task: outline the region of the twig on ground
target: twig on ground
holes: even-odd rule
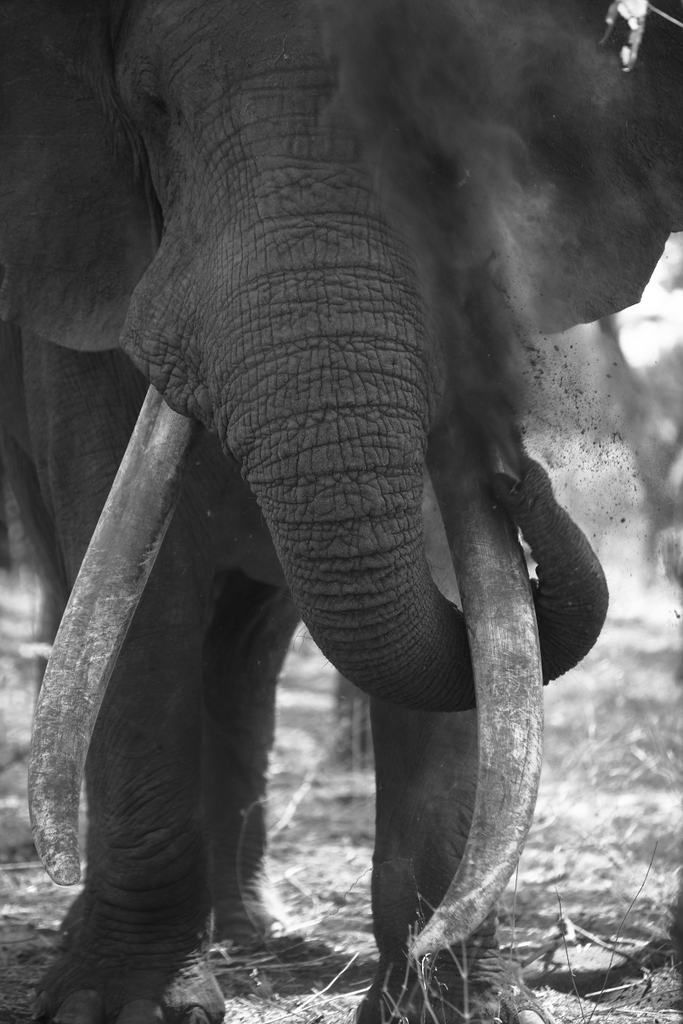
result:
[[[49,661],[52,651],[52,644],[43,642],[27,642],[20,644],[18,650],[19,656],[24,660],[32,660],[35,658],[42,658]]]
[[[611,944],[590,932],[575,924],[575,931],[596,945],[614,954],[616,952],[622,957],[634,965],[637,969],[642,971],[646,976],[645,980],[649,980],[651,973],[648,968],[638,962],[637,958],[621,949],[617,950],[617,946],[623,945],[623,940],[620,942],[618,935],[614,939]],[[634,983],[638,985],[641,981]]]
[[[307,886],[293,876],[301,870],[300,866],[295,866],[283,872],[283,879],[299,891],[303,895],[316,905],[320,902],[316,894]]]
[[[573,989],[576,997],[579,1003],[579,1008],[582,1020],[585,1022],[585,1017],[581,1000],[576,983],[574,973],[571,966],[565,931],[562,904],[562,897],[558,890],[556,891],[559,907],[560,923],[563,943]]]
[[[610,1015],[636,1017],[643,1021],[649,1018],[655,1021],[655,1022],[665,1017],[677,1022],[681,1020],[681,1014],[679,1010],[663,1009],[665,1010],[631,1010],[620,1007],[611,1007],[603,1009],[595,1008],[591,1016],[603,1016]]]
[[[278,834],[289,826],[294,816],[299,805],[311,790],[312,786],[312,782],[317,773],[319,765],[316,764],[307,770],[304,780],[300,786],[290,799],[285,810],[277,822],[268,830],[268,836],[272,837]]]
[[[423,998],[423,1007],[422,1016],[424,1020],[426,1011],[434,1024],[439,1024],[439,1019],[433,1008],[431,998],[431,987],[433,975],[433,965],[437,955],[424,956],[419,962],[418,971],[418,979]],[[465,1001],[465,1011],[467,1014],[467,1001]],[[466,980],[464,977],[464,982],[466,985]]]
[[[550,953],[554,953],[559,947],[561,939],[566,938],[560,933],[557,937],[551,940],[540,947],[536,948],[531,954],[520,961],[520,965],[523,970],[531,964]]]
[[[43,863],[39,860],[34,861],[0,863],[0,870],[5,872],[26,871],[36,869],[43,869]]]
[[[285,1019],[294,1013],[299,1013],[327,992],[350,967],[359,955],[357,951],[352,956],[348,962],[322,990],[315,992],[301,1003],[302,1004],[285,1014],[271,1019],[268,1024],[275,1024],[275,1022]]]
[[[636,987],[642,983],[642,979],[624,984],[623,985],[612,987],[593,992],[586,993],[583,998],[591,998],[595,996],[621,991]]]

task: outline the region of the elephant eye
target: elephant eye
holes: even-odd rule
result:
[[[158,128],[163,127],[170,117],[170,112],[167,104],[162,94],[162,90],[156,74],[151,71],[145,71],[139,76],[136,100],[136,105],[138,109],[138,115],[147,127]]]
[[[169,112],[166,103],[162,97],[155,95],[150,95],[146,97],[146,102],[149,109],[158,117],[168,118]]]

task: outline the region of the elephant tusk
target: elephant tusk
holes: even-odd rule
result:
[[[429,473],[425,465],[423,472],[423,486],[422,509],[423,533],[425,545],[425,554],[432,578],[440,592],[449,602],[462,610],[462,604],[449,546],[439,505]]]
[[[426,926],[410,943],[410,954],[417,959],[459,943],[479,927],[503,891],[515,869],[533,819],[542,764],[543,702],[541,658],[534,606],[527,571],[514,526],[477,481],[465,494],[461,480],[454,480],[448,466],[456,464],[452,439],[444,436],[430,447],[428,458],[431,477],[442,509],[447,509],[444,520],[467,623],[477,702],[479,761],[476,797],[471,827],[461,864],[443,899]]]
[[[150,387],[123,459],[78,574],[53,647],[35,713],[29,765],[29,800],[32,829],[36,848],[50,877],[61,886],[79,881],[78,808],[85,761],[98,713],[121,647],[150,574],[179,497],[189,447],[197,429],[197,423],[172,411],[154,388]]]

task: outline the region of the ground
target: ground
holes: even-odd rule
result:
[[[518,951],[528,983],[538,990],[558,1022],[604,1020],[618,1024],[683,1021],[680,989],[667,927],[679,869],[680,765],[680,596],[655,576],[634,582],[622,544],[621,554],[607,562],[612,594],[611,614],[599,644],[581,666],[546,690],[545,764],[535,821],[517,874],[503,900],[504,942]],[[370,979],[374,946],[370,924],[369,891],[373,825],[373,782],[368,769],[340,770],[333,761],[335,743],[331,669],[302,630],[292,643],[279,692],[278,729],[268,806],[271,835],[268,877],[286,920],[286,935],[251,956],[222,945],[211,954],[228,1002],[229,1020],[245,1024],[271,1024],[289,1018],[300,1024],[337,1024],[348,1021]],[[30,643],[37,612],[36,588],[29,574],[0,577],[0,1024],[27,1023],[33,987],[57,952],[59,922],[74,893],[53,885],[36,862],[26,811],[25,777],[37,651]]]

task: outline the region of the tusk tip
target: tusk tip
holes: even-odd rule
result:
[[[46,859],[42,862],[45,869],[54,883],[59,886],[74,886],[81,881],[81,865],[65,858],[60,859],[56,862],[51,863]]]
[[[437,912],[423,930],[410,941],[408,947],[409,955],[417,961],[421,960],[426,956],[433,954],[457,944],[466,938],[467,932],[457,926],[455,922],[445,921],[439,916]]]
[[[71,886],[77,884],[81,878],[81,872],[80,863],[77,856],[74,858],[69,856],[62,855],[52,858],[48,856],[42,858],[45,869],[50,877],[57,885],[64,886]]]
[[[509,487],[514,488],[520,484],[522,480],[521,468],[519,464],[519,459],[517,453],[513,451],[505,453],[499,447],[493,454],[491,467],[493,474],[504,477],[508,482]]]
[[[34,843],[39,856],[47,873],[54,882],[61,886],[69,886],[77,884],[81,878],[81,867],[78,843],[77,839],[70,841],[64,838],[61,842],[49,842],[38,831],[34,830]]]

